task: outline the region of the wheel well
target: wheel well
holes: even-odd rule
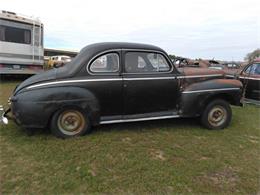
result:
[[[226,101],[230,104],[232,105],[236,105],[237,103],[235,99],[235,97],[234,99],[231,95],[227,94],[215,94],[217,95],[213,95],[207,98],[204,102],[204,107],[206,106],[212,101],[216,99],[221,99]]]

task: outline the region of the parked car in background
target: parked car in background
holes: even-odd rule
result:
[[[61,67],[70,62],[71,61],[71,57],[69,56],[62,55],[58,56],[54,56],[50,57],[49,61],[48,62],[48,68],[56,68]]]
[[[232,69],[239,69],[241,66],[241,64],[236,62],[230,62],[222,64],[225,65],[227,68]]]
[[[245,92],[245,96],[246,98],[260,101],[260,61],[255,61],[244,68],[242,72],[238,76],[240,80],[244,85],[246,90]]]
[[[212,69],[224,70],[226,68],[222,65],[218,64],[214,65],[216,64],[212,65],[207,68]]]
[[[224,79],[224,75],[215,69],[213,74],[198,69],[180,72],[173,64],[166,52],[160,48],[152,45],[129,43],[99,43],[85,46],[72,62],[63,67],[31,77],[16,87],[10,99],[10,109],[5,111],[2,121],[6,121],[6,117],[11,110],[14,119],[17,123],[27,129],[44,128],[49,127],[54,135],[64,138],[82,135],[90,132],[92,127],[101,124],[105,124],[185,117],[199,117],[202,125],[209,129],[223,129],[229,125],[232,117],[231,105],[241,106],[242,86],[241,81]]]
[[[237,79],[241,81],[243,83],[245,90],[244,95],[246,99],[246,101],[249,100],[255,100],[259,102],[253,102],[259,104],[260,104],[260,60],[258,59],[256,59],[256,60],[250,63],[249,63],[245,66],[243,66],[239,69],[229,69],[225,71],[227,79],[228,78]]]

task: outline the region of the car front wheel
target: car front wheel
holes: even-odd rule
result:
[[[83,110],[76,108],[65,108],[56,112],[53,116],[51,122],[51,130],[54,135],[61,138],[67,138],[71,137],[80,136],[90,132],[91,124],[90,126],[90,121],[87,115]]]
[[[218,99],[216,100],[214,100],[207,105],[201,116],[201,122],[203,126],[209,129],[213,129],[213,130],[226,128],[230,123],[232,116],[232,111],[230,106],[228,102],[224,100]]]

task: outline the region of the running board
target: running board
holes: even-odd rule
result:
[[[251,99],[245,98],[243,102],[243,103],[250,104],[254,104],[255,105],[260,106],[260,101],[258,100]]]
[[[163,116],[153,117],[135,118],[131,119],[126,119],[110,120],[100,121],[100,124],[108,124],[117,123],[132,122],[144,121],[153,120],[165,119],[178,118],[181,116],[179,115],[171,115],[167,116]]]

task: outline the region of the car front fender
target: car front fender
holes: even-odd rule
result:
[[[235,105],[242,105],[240,99],[241,101],[242,93],[242,84],[241,82],[237,80],[221,79],[212,79],[214,80],[210,80],[191,84],[182,90],[181,96],[180,111],[183,116],[200,116],[202,112],[205,107],[211,100],[216,99],[223,99],[229,102],[230,104]]]

